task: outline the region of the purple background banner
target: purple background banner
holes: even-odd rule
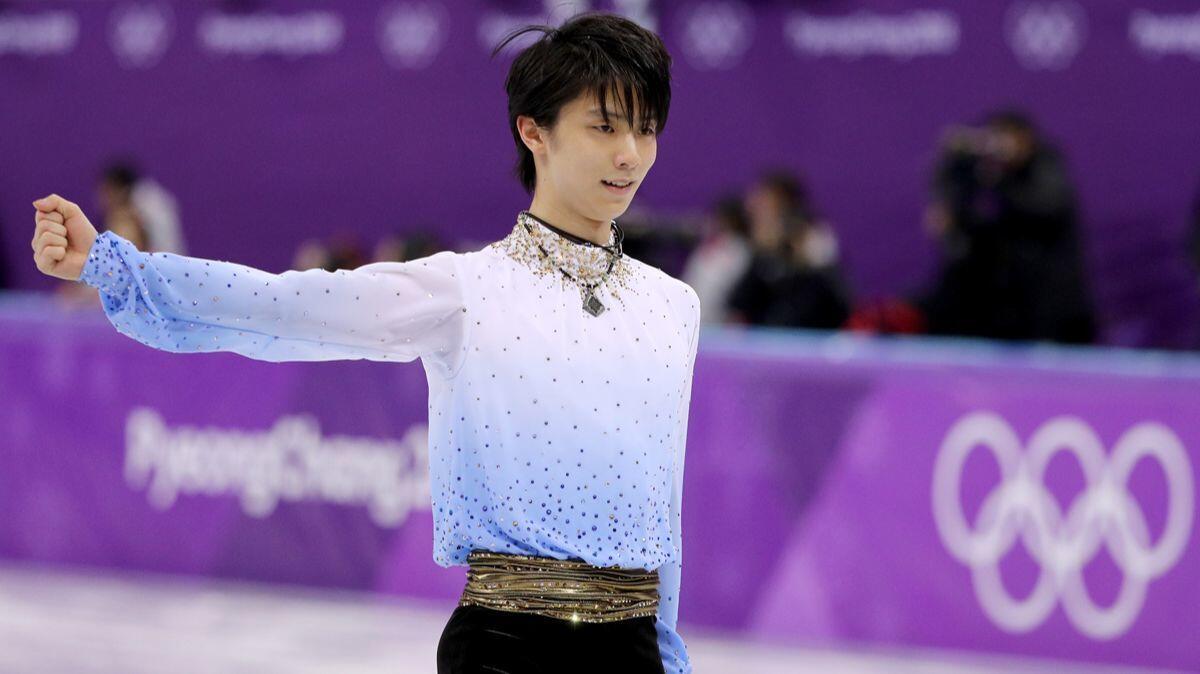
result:
[[[816,202],[838,232],[853,287],[863,297],[902,294],[927,280],[936,255],[920,224],[935,148],[946,125],[974,121],[997,106],[1024,106],[1063,150],[1079,191],[1088,267],[1110,344],[1169,346],[1195,345],[1197,301],[1181,238],[1200,182],[1200,96],[1200,15],[1191,0],[1152,0],[1088,3],[1069,0],[740,2],[628,1],[551,5],[624,10],[660,32],[675,56],[674,104],[655,167],[634,206],[673,217],[697,213],[719,194],[742,187],[766,166],[786,165],[808,176]],[[9,2],[0,9],[0,233],[18,287],[46,287],[25,255],[30,199],[55,190],[91,208],[98,171],[113,156],[131,156],[179,198],[190,252],[278,271],[287,267],[299,240],[345,230],[371,242],[391,229],[437,228],[449,241],[499,239],[528,200],[509,173],[514,156],[502,85],[510,56],[489,60],[488,49],[508,28],[543,18],[543,2],[337,2],[305,0],[240,5],[221,2]]]
[[[1196,466],[1200,464],[1200,357],[1115,351],[1019,350],[961,342],[869,341],[837,336],[711,330],[704,333],[696,368],[685,476],[682,626],[707,626],[779,642],[880,644],[963,649],[1195,670],[1200,669],[1200,545],[1193,527]],[[432,560],[425,427],[427,392],[421,367],[360,362],[267,364],[228,354],[171,354],[154,351],[116,333],[100,315],[54,310],[40,297],[15,294],[0,303],[0,557],[36,563],[72,564],[360,589],[453,602],[461,591],[465,570],[439,568]]]

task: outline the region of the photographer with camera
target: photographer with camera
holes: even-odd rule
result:
[[[942,263],[934,286],[921,302],[931,332],[938,334],[1090,344],[1096,338],[1096,328],[1084,278],[1081,248],[1077,234],[1075,194],[1057,152],[1045,143],[1029,119],[1017,112],[1000,112],[991,114],[981,128],[953,127],[945,134],[934,181],[932,201],[926,213],[926,228],[941,243]]]

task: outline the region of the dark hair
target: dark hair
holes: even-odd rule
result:
[[[1021,132],[1036,136],[1036,126],[1028,115],[1017,109],[1009,109],[996,110],[988,114],[984,122],[989,126]]]
[[[103,171],[102,177],[104,182],[108,183],[121,188],[132,188],[139,178],[138,170],[129,162],[122,161],[109,164]]]
[[[557,29],[544,25],[525,26],[507,35],[492,51],[493,57],[515,38],[530,32],[543,32],[542,36],[520,53],[512,63],[504,85],[508,95],[509,124],[519,156],[513,171],[527,192],[532,194],[536,185],[536,170],[533,156],[522,140],[517,124],[517,116],[529,116],[541,127],[553,127],[563,106],[586,91],[597,95],[604,120],[609,121],[608,101],[610,95],[625,107],[625,117],[631,127],[637,117],[646,128],[652,119],[655,133],[662,133],[666,123],[670,102],[670,57],[659,36],[630,20],[614,14],[590,12],[572,17]]]
[[[748,237],[750,229],[749,220],[742,198],[738,195],[734,194],[724,196],[717,200],[713,206],[713,212],[718,219],[722,228],[742,238]]]
[[[815,218],[815,214],[806,184],[791,171],[783,168],[774,168],[761,173],[758,183],[777,194],[781,199],[785,214],[808,220]]]

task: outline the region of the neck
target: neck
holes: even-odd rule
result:
[[[533,215],[557,228],[589,241],[602,245],[608,245],[611,234],[611,220],[594,220],[541,200],[535,196],[528,210]]]

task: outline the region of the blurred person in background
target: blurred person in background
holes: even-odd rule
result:
[[[704,222],[703,238],[688,259],[682,277],[698,294],[701,305],[701,319],[703,323],[717,324],[726,322],[729,297],[734,286],[745,272],[750,262],[752,253],[749,237],[749,221],[741,198],[734,195],[719,199]]]
[[[621,222],[624,230],[623,249],[630,255],[660,269],[673,277],[682,278],[688,260],[698,244],[700,238],[695,226],[681,219],[642,208],[630,210]]]
[[[372,249],[372,262],[402,262],[427,256],[446,249],[436,234],[432,231],[420,231],[407,235],[397,231],[380,238]]]
[[[344,232],[325,240],[314,238],[306,239],[298,246],[293,256],[292,269],[301,271],[315,269],[320,269],[331,272],[341,269],[355,269],[367,263],[367,257],[354,234]]]
[[[0,292],[8,288],[9,288],[10,281],[7,277],[7,270],[8,266],[5,262],[8,258],[6,257],[4,239],[0,236]],[[4,223],[0,222],[0,232],[4,231],[3,224]]]
[[[117,209],[128,208],[136,212],[145,234],[146,250],[150,252],[169,252],[179,254],[187,254],[176,199],[157,182],[140,174],[132,164],[125,162],[114,162],[104,169],[98,188],[98,196],[101,213],[107,218],[107,214]]]
[[[104,215],[104,228],[128,240],[140,249],[146,250],[150,245],[148,236],[142,220],[138,212],[129,205],[121,205],[107,211]]]
[[[325,243],[316,237],[301,242],[294,254],[291,269],[301,271],[315,269],[329,270],[330,266],[331,254]]]
[[[372,248],[372,262],[398,262],[408,260],[408,244],[405,236],[399,232],[392,232],[381,237]]]
[[[428,256],[450,248],[448,247],[434,229],[413,232],[406,239],[406,260],[410,260]]]
[[[1200,287],[1200,190],[1198,190],[1191,205],[1190,219],[1187,225],[1186,238],[1186,245],[1188,258],[1196,275],[1197,287]],[[1200,350],[1200,341],[1194,338],[1192,348]]]
[[[1193,202],[1191,211],[1187,238],[1188,256],[1196,271],[1200,273],[1200,190],[1198,190]]]
[[[816,216],[805,186],[788,170],[773,170],[765,173],[747,193],[745,201],[749,222],[752,255],[746,270],[731,290],[728,309],[731,322],[770,326],[833,329],[842,326],[848,317],[850,305],[847,291],[838,268],[838,244],[831,227]]]
[[[368,263],[368,255],[355,232],[347,230],[342,230],[330,237],[328,245],[329,255],[328,265],[324,268],[328,271],[335,271],[341,269],[349,270],[358,268]]]
[[[1084,277],[1082,254],[1076,225],[1077,209],[1075,194],[1058,153],[1043,140],[1030,120],[1018,112],[1004,111],[991,114],[981,128],[954,127],[945,134],[933,183],[933,197],[926,213],[926,228],[940,243],[942,260],[933,288],[919,301],[932,333],[1014,340],[1034,340],[1073,343],[1093,343],[1097,332]]]

